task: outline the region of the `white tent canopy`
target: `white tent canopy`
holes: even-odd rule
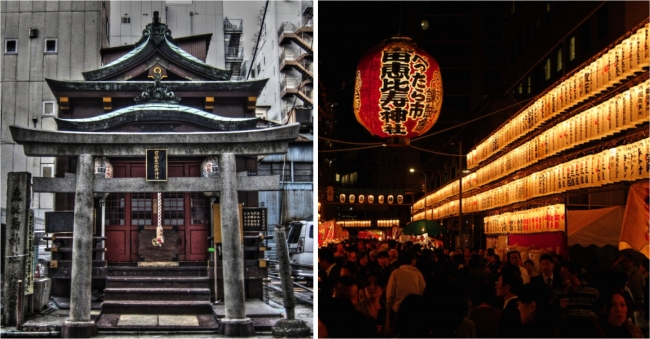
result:
[[[621,206],[615,206],[600,209],[567,211],[567,224],[568,246],[579,245],[586,247],[591,245],[595,245],[599,247],[610,245],[618,247],[622,224],[624,208]]]

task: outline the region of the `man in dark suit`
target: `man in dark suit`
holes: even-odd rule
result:
[[[555,263],[552,255],[545,254],[541,256],[540,261],[541,274],[532,278],[531,279],[531,283],[540,283],[546,285],[553,290],[560,287],[564,286],[561,277],[558,275],[554,274],[554,269]]]
[[[517,295],[523,284],[520,271],[516,266],[510,265],[506,265],[501,272],[497,281],[496,288],[497,297],[503,298],[504,302],[503,311],[498,325],[497,338],[517,338],[521,337],[521,332],[522,326],[520,314],[517,303],[518,299]]]
[[[340,275],[341,266],[337,264],[333,252],[328,248],[321,248],[318,253],[320,269],[318,273],[319,281],[319,294],[324,296],[331,297],[333,293],[336,282]]]

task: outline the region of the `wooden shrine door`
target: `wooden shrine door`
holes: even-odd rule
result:
[[[142,230],[157,227],[157,214],[156,205],[157,193],[137,193],[111,193],[106,200],[106,245],[107,249],[106,258],[108,262],[136,262],[142,259],[139,252],[139,236]],[[207,260],[209,243],[208,238],[210,234],[209,201],[201,192],[171,192],[162,194],[162,221],[166,241],[170,239],[178,239],[174,245],[178,252],[177,261],[202,261]],[[145,177],[145,166],[144,161],[115,161],[113,163],[115,178],[126,177]],[[200,161],[170,161],[168,171],[170,177],[200,177]]]

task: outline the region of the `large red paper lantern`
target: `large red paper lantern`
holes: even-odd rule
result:
[[[382,44],[373,48],[362,57],[357,67],[354,102],[354,111],[357,119],[371,134],[386,138],[412,138],[427,132],[435,123],[439,116],[442,103],[442,81],[439,67],[434,58],[413,43],[411,39],[406,37],[393,37]]]

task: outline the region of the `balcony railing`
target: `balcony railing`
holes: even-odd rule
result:
[[[280,63],[284,63],[286,61],[290,61],[297,60],[298,58],[301,54],[301,52],[293,49],[285,48],[282,52],[280,56]]]
[[[243,59],[244,53],[244,49],[243,45],[238,47],[228,47],[226,50],[226,58],[229,59]]]
[[[284,33],[294,33],[298,28],[293,23],[289,22],[286,22],[282,23],[278,31],[278,36],[280,36]]]
[[[233,31],[237,31],[241,32],[243,29],[243,20],[241,19],[226,19],[228,18],[224,19],[224,29],[226,32]]]
[[[301,77],[293,77],[285,76],[282,81],[281,84],[281,90],[284,94],[287,90],[296,90],[300,88],[301,81]]]
[[[301,3],[301,8],[303,15],[313,15],[313,1],[305,1],[303,0]]]

